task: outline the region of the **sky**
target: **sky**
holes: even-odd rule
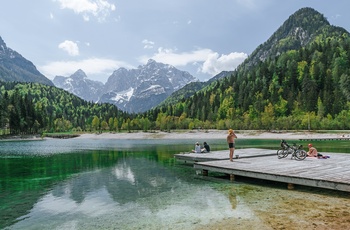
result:
[[[41,73],[51,80],[57,75],[68,77],[79,69],[83,70],[89,79],[105,83],[110,75],[116,70],[122,67],[130,69],[146,64],[149,59],[172,65],[180,70],[187,71],[202,82],[207,80],[224,70],[228,71],[233,70],[261,44],[265,42],[291,15],[301,8],[310,6],[325,16],[332,25],[343,27],[350,32],[350,0],[186,0],[41,0],[4,0],[1,5],[0,24],[0,35],[8,47],[18,52],[25,58],[33,63]]]

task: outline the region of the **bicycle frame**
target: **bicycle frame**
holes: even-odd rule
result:
[[[281,147],[277,152],[278,159],[284,158],[291,154],[291,159],[300,160],[304,160],[306,157],[307,156],[306,151],[305,152],[302,148],[304,147],[302,145],[298,145],[298,147],[295,142],[292,147],[284,140],[282,140],[281,143]]]

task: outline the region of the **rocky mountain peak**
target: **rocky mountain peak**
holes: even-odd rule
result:
[[[53,83],[47,78],[37,70],[33,63],[26,59],[18,53],[10,48],[6,46],[6,44],[0,36],[0,80],[5,81],[29,82],[35,82],[48,85],[53,86]]]
[[[156,60],[150,59],[148,60],[146,65],[156,64],[158,62],[154,61]]]
[[[145,65],[141,65],[136,69],[132,69],[120,68],[114,71],[105,84],[89,80],[83,70],[79,69],[69,77],[56,76],[54,80],[55,85],[68,91],[86,100],[98,102],[105,102],[114,104],[124,111],[138,113],[143,112],[156,106],[170,95],[176,90],[181,88],[191,82],[198,80],[187,72],[176,69],[175,67],[167,64],[157,62],[151,58]]]
[[[316,34],[324,28],[330,25],[326,18],[319,12],[309,7],[305,7],[300,9],[290,16],[265,43],[261,44],[242,64],[246,68],[255,65],[260,61],[265,61],[268,57],[272,58],[280,54],[289,50],[295,50],[305,46],[316,36]]]
[[[88,101],[97,101],[103,90],[104,84],[101,82],[90,80],[87,77],[84,71],[80,69],[79,70],[75,72],[75,73],[68,77],[58,76],[55,77],[53,81],[56,87],[61,88],[78,96]]]
[[[80,69],[78,70],[72,75],[71,74],[71,78],[77,80],[81,80],[79,81],[87,79],[87,76],[83,70]]]
[[[164,100],[176,90],[181,88],[192,81],[197,81],[194,77],[187,72],[179,70],[172,66],[167,64],[157,62],[150,58],[145,65],[141,65],[136,69],[125,70],[125,68],[121,68],[113,72],[113,73],[109,78],[104,89],[105,94],[101,96],[99,102],[104,102],[113,103],[123,110],[130,112],[143,112],[157,105]]]
[[[4,41],[0,36],[0,54],[4,53],[7,49],[6,43]]]
[[[8,48],[6,44],[2,38],[0,36],[0,59],[4,60],[7,59],[13,59],[17,57],[19,58],[23,58],[24,59],[20,54],[10,48]]]

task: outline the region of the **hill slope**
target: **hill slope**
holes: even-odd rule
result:
[[[110,130],[116,130],[120,128],[125,119],[128,115],[120,110],[115,105],[107,104],[97,104],[86,101],[62,89],[37,83],[27,83],[5,82],[0,82],[0,130],[4,129],[9,131],[12,134],[25,134],[45,132],[70,131],[73,128],[77,130],[103,130],[108,128]]]
[[[176,103],[188,98],[192,96],[197,92],[203,89],[208,86],[214,82],[218,81],[218,80],[231,74],[233,72],[231,71],[222,71],[222,72],[218,74],[209,80],[205,82],[192,82],[186,85],[173,93],[157,106],[157,107],[161,107],[162,106]]]
[[[242,65],[246,68],[256,65],[260,61],[264,61],[268,58],[273,58],[287,51],[292,50],[297,50],[305,46],[315,39],[315,36],[322,31],[323,28],[330,26],[330,24],[324,16],[315,10],[311,8],[306,7],[301,9],[297,11],[288,18],[267,41],[262,44],[258,47],[253,52]]]

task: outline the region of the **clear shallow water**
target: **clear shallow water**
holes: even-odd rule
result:
[[[247,191],[258,190],[274,190],[252,184],[236,183],[232,184],[225,180],[201,180],[192,167],[176,163],[172,154],[188,151],[193,148],[194,140],[98,140],[69,139],[63,140],[28,141],[12,142],[0,142],[0,228],[11,229],[194,229],[214,222],[232,218],[251,220],[256,218],[256,212],[247,204],[252,201],[247,195]],[[242,140],[236,144],[243,146],[276,148],[280,141]],[[226,149],[226,144],[220,140],[207,140],[213,150]]]

